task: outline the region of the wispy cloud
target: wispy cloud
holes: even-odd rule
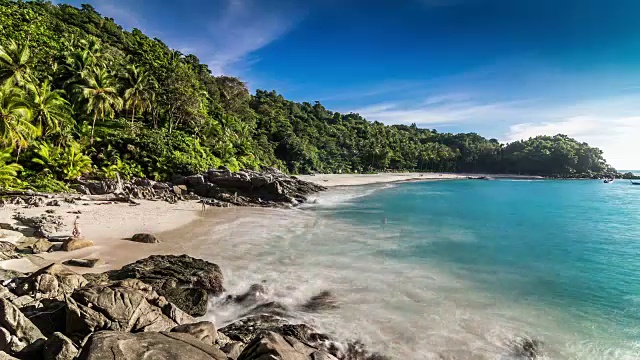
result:
[[[143,31],[145,30],[144,25],[140,17],[137,16],[136,12],[131,9],[126,3],[118,2],[117,3],[112,0],[102,0],[93,2],[93,5],[102,16],[114,18],[117,23],[127,29],[137,28]]]
[[[206,45],[210,50],[207,61],[212,71],[218,74],[224,73],[234,66],[243,65],[256,60],[249,57],[252,53],[266,46],[290,31],[297,23],[303,19],[306,13],[304,8],[294,1],[282,1],[277,3],[254,0],[228,0],[218,14],[211,19],[211,25],[208,30],[210,35]]]
[[[353,111],[369,119],[383,122],[389,124],[405,124],[416,123],[422,125],[457,124],[462,123],[506,120],[520,113],[523,106],[530,104],[532,100],[496,101],[483,101],[475,100],[467,94],[443,94],[430,96],[422,101],[418,100],[411,102],[417,104],[405,103],[383,103],[367,106]]]

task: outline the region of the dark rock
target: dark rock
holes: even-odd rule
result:
[[[150,285],[162,295],[162,290],[173,287],[193,288],[202,289],[215,295],[220,295],[224,291],[223,284],[223,275],[218,265],[199,259],[184,255],[154,255],[125,266],[119,270],[115,270],[108,272],[109,278],[113,280],[132,279],[138,279]]]
[[[245,316],[254,315],[258,315],[267,314],[281,316],[286,316],[290,309],[285,305],[279,302],[272,301],[257,305],[243,315]]]
[[[62,202],[60,200],[56,199],[52,200],[51,200],[46,203],[47,206],[55,206],[57,207],[62,206]]]
[[[198,196],[207,197],[214,197],[218,194],[220,190],[219,187],[214,184],[209,183],[205,183],[194,187],[194,193],[198,195]]]
[[[187,184],[187,180],[185,176],[179,175],[173,175],[171,179],[171,182],[174,186],[185,185]]]
[[[36,196],[32,196],[34,197],[27,197],[25,201],[26,205],[28,205],[36,207],[41,207],[45,205],[45,201],[42,197]]]
[[[161,182],[155,182],[152,187],[156,190],[161,190],[168,191],[170,188],[169,184]]]
[[[203,176],[201,175],[192,175],[186,177],[186,184],[190,187],[197,187],[197,186],[205,184],[205,181]]]
[[[139,233],[137,234],[136,234],[131,237],[131,241],[142,243],[160,243],[160,241],[155,235],[146,233]]]
[[[212,322],[206,321],[202,321],[197,323],[189,324],[179,325],[170,330],[173,332],[185,333],[193,336],[204,343],[209,345],[213,345],[217,339],[217,332],[215,326]]]
[[[220,349],[232,360],[237,360],[239,356],[244,348],[245,345],[240,342],[235,341],[227,343]]]
[[[533,360],[543,357],[542,342],[538,340],[529,338],[518,338],[513,340],[510,346],[514,355],[521,358]]]
[[[208,295],[207,290],[195,288],[188,288],[173,287],[160,290],[160,293],[170,301],[190,315],[199,317],[205,315],[207,311],[208,301]]]
[[[84,238],[80,238],[72,237],[63,242],[62,246],[62,250],[65,251],[73,251],[88,247],[94,246],[94,243],[90,240]]]
[[[80,184],[71,184],[70,187],[73,190],[82,195],[91,195],[91,193],[88,187],[84,185]]]
[[[97,264],[101,262],[101,260],[96,258],[88,258],[86,259],[70,259],[63,262],[64,265],[71,266],[88,268],[92,268]]]
[[[44,336],[48,337],[52,336],[55,332],[64,332],[66,328],[66,303],[63,301],[52,299],[42,299],[38,304],[22,307],[20,309],[38,329],[42,332]]]
[[[73,360],[78,353],[78,350],[71,340],[69,339],[60,332],[56,332],[49,337],[45,343],[43,352],[44,356],[44,360]]]
[[[34,343],[29,344],[19,351],[14,354],[17,359],[24,360],[29,360],[42,359],[43,357],[44,346],[46,341],[44,338],[40,338],[33,342]]]
[[[82,360],[110,360],[114,359],[125,360],[143,359],[200,360],[227,360],[226,356],[221,350],[201,342],[190,335],[181,333],[159,332],[147,332],[134,334],[112,331],[101,331],[90,336],[77,359]]]
[[[18,295],[30,295],[37,294],[42,297],[49,298],[56,298],[61,299],[66,295],[70,294],[76,289],[83,286],[88,283],[83,277],[61,264],[53,264],[39,270],[25,278],[14,279],[10,285],[14,288],[14,292]]]

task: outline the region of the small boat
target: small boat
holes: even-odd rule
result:
[[[604,182],[606,184],[610,183],[611,181],[609,179],[605,179]]]
[[[631,181],[631,184],[634,185],[640,185],[640,182],[637,182]]]

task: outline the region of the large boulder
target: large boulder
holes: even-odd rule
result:
[[[174,255],[154,255],[125,266],[118,270],[114,270],[107,273],[109,280],[138,279],[152,286],[154,290],[172,302],[184,307],[184,310],[195,316],[202,316],[208,300],[208,293],[218,296],[224,291],[223,284],[223,275],[218,265],[185,255],[178,256]]]
[[[75,291],[71,297],[67,299],[66,334],[75,339],[81,339],[92,332],[103,330],[112,330],[130,332],[153,331],[162,331],[171,329],[177,325],[193,322],[193,318],[173,305],[167,302],[165,298],[160,296],[148,285],[136,280],[125,280],[106,285],[90,285]]]
[[[56,331],[52,336],[48,338],[44,345],[43,353],[44,357],[44,360],[73,360],[78,353],[78,350],[71,340],[64,335]]]
[[[60,216],[49,214],[44,214],[37,216],[30,217],[20,213],[14,215],[15,219],[25,226],[33,229],[33,235],[37,237],[48,237],[53,235],[58,232],[64,227],[64,223],[62,217]]]
[[[39,339],[46,339],[41,331],[14,305],[8,300],[0,298],[0,351],[7,351],[11,353],[15,353],[21,350],[26,346],[33,343]]]
[[[264,332],[259,334],[248,344],[239,356],[237,360],[267,360],[271,359],[302,360],[337,360],[334,356],[306,345],[294,338],[289,336],[283,336],[274,332]]]
[[[20,307],[21,312],[27,316],[32,323],[42,332],[44,336],[49,337],[58,332],[64,332],[66,328],[66,302],[54,299],[44,299],[26,306]]]
[[[209,345],[213,345],[217,339],[217,332],[215,326],[212,322],[206,321],[202,321],[196,323],[179,325],[170,330],[172,332],[185,333],[193,336],[199,340]]]
[[[62,250],[65,251],[73,251],[88,247],[94,246],[94,245],[93,241],[84,238],[78,237],[80,238],[72,237],[65,240],[62,245]]]
[[[129,333],[109,331],[103,331],[90,335],[77,360],[111,360],[115,359],[122,360],[155,359],[190,360],[194,359],[203,360],[227,360],[226,355],[220,350],[212,346],[205,344],[188,334],[163,332]]]
[[[74,290],[87,284],[87,280],[83,276],[76,273],[62,264],[53,264],[39,270],[25,278],[18,278],[13,280],[10,286],[14,288],[14,292],[18,295],[31,295],[35,294],[45,298],[52,298],[63,299],[65,295],[70,295]]]

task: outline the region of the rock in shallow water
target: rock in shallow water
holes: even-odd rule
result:
[[[62,250],[67,251],[73,251],[88,247],[94,246],[94,243],[90,240],[83,238],[79,238],[71,237],[63,242],[62,246]]]
[[[139,233],[137,234],[136,234],[131,237],[131,241],[142,243],[160,243],[160,241],[155,235],[146,233]]]
[[[306,345],[294,338],[286,336],[273,332],[265,332],[257,335],[245,348],[239,356],[237,360],[261,360],[276,359],[299,360],[337,360],[334,356]]]
[[[99,259],[95,258],[89,258],[85,259],[70,259],[63,262],[64,265],[71,266],[88,268],[92,268],[97,265],[102,263],[103,262]]]
[[[212,346],[203,343],[190,335],[181,333],[155,332],[147,332],[135,334],[111,331],[101,331],[90,336],[77,359],[82,360],[111,360],[115,359],[122,360],[155,359],[188,360],[227,360],[226,355],[220,350]]]

